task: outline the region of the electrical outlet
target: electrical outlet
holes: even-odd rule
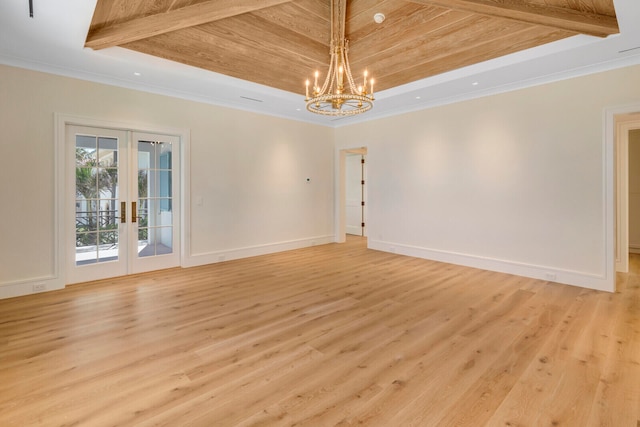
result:
[[[222,254],[218,256],[218,261],[221,262],[225,261],[225,257],[226,258],[224,254]]]
[[[46,284],[42,283],[37,283],[39,284],[34,284],[32,290],[33,288],[33,292],[39,292],[46,291]]]
[[[545,273],[545,279],[548,281],[556,281],[557,277],[558,276],[554,273],[549,272]]]

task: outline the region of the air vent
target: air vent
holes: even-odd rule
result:
[[[632,47],[634,48],[625,49],[618,52],[620,53],[624,53],[638,49],[640,49],[640,46],[636,47]]]
[[[253,98],[242,96],[240,96],[240,98],[256,102],[263,102],[263,100]]]

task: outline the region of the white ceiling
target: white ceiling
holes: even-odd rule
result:
[[[294,94],[116,47],[98,51],[83,47],[97,0],[34,0],[34,18],[29,18],[29,0],[1,0],[0,5],[0,63],[14,66],[234,108],[335,127],[515,89],[640,63],[640,0],[613,0],[621,33],[604,39],[582,35],[450,72],[377,93],[374,109],[360,116],[339,119],[320,116],[307,112],[304,105],[304,76],[300,76],[300,94]]]

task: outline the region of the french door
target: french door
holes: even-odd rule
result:
[[[66,131],[66,203],[67,284],[172,267],[180,265],[179,234],[179,138],[174,136],[68,125]]]

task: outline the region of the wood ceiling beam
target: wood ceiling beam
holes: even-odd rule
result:
[[[619,33],[618,23],[615,17],[550,6],[526,1],[500,0],[406,0],[415,3],[437,6],[496,17],[516,20],[532,24],[550,27],[578,33],[604,37],[608,35]]]
[[[219,20],[288,2],[293,0],[217,0],[199,3],[163,13],[142,17],[89,32],[85,46],[97,50],[120,45],[148,38],[162,34]]]

